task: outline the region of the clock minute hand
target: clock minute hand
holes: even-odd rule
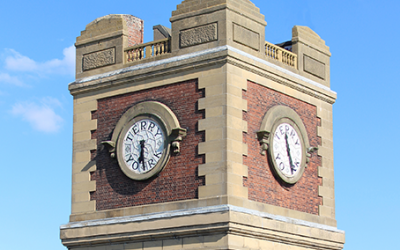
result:
[[[289,161],[291,172],[292,175],[293,173],[293,163],[290,152],[290,147],[288,141],[288,136],[289,135],[285,134],[286,147],[288,156],[289,157]]]
[[[141,150],[140,152],[140,156],[138,160],[139,160],[139,164],[142,163],[143,169],[144,170],[145,170],[144,167],[144,150],[145,144],[144,146],[145,141],[143,140],[141,141],[140,142],[140,146]]]

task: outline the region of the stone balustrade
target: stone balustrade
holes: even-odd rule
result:
[[[297,55],[287,50],[275,45],[268,42],[265,42],[265,50],[266,56],[273,59],[278,61],[297,69]]]
[[[125,63],[133,62],[158,56],[169,53],[171,52],[170,45],[170,38],[166,38],[164,39],[150,42],[133,46],[128,48],[124,49],[125,59]]]
[[[164,38],[166,39],[159,40],[137,45],[124,49],[125,57],[125,63],[143,60],[144,59],[150,58],[169,53],[171,53],[171,48],[170,44],[171,42],[171,38]],[[271,43],[265,41],[265,52],[266,56],[296,69],[297,69],[297,55],[289,51]]]

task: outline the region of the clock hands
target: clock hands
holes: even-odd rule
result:
[[[140,165],[140,163],[142,163],[142,167],[144,171],[145,170],[144,159],[144,154],[145,142],[146,141],[142,140],[140,142],[140,155],[138,160]]]
[[[294,168],[292,158],[290,152],[290,148],[288,140],[288,136],[286,132],[285,136],[286,146],[287,152],[289,159],[289,161],[291,172],[292,175],[293,173]]]

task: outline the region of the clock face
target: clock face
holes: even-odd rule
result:
[[[145,119],[140,119],[136,121],[128,128],[123,137],[122,150],[123,162],[129,170],[137,174],[145,174],[152,170],[158,163],[162,157],[164,150],[165,138],[165,134],[158,122],[152,119],[147,118]]]
[[[273,135],[273,155],[277,170],[285,176],[288,177],[293,177],[299,174],[301,166],[303,153],[302,145],[301,140],[297,131],[291,124],[287,123],[282,123],[277,126],[275,131]]]
[[[282,118],[277,120],[273,126],[269,139],[269,158],[271,166],[277,177],[287,183],[292,184],[296,183],[301,177],[304,171],[306,163],[306,149],[303,135],[302,135],[298,126],[292,119],[286,118]]]
[[[117,160],[122,171],[130,178],[136,180],[145,180],[153,176],[162,170],[168,162],[170,156],[169,152],[170,146],[164,123],[157,117],[150,115],[139,115],[126,123],[123,127],[118,137],[117,148]]]

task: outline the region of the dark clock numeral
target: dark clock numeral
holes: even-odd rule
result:
[[[280,169],[283,170],[284,170],[285,166],[283,162],[282,161],[279,165]]]
[[[294,129],[292,129],[290,133],[290,136],[293,138],[296,134]]]
[[[276,157],[276,160],[280,160],[281,158],[279,152]]]
[[[151,168],[155,166],[156,164],[153,159],[150,159],[148,162],[148,163]]]
[[[155,123],[151,122],[147,130],[151,132],[153,132],[153,128],[156,126]]]
[[[159,159],[161,157],[162,153],[156,153],[153,155]]]
[[[281,133],[281,135],[284,135],[285,134],[284,127],[283,126],[279,126],[279,130]]]
[[[141,124],[141,130],[145,130],[146,128],[147,122],[146,121],[142,121]]]
[[[156,132],[155,136],[160,135],[162,135],[161,131],[162,132],[159,127],[158,129],[157,127],[157,134]]]
[[[139,167],[139,163],[136,161],[134,161],[132,165],[132,169],[135,170],[137,170]]]
[[[126,140],[128,140],[132,141],[134,136],[133,134],[129,132],[128,136],[127,136]]]
[[[290,129],[289,125],[285,125],[285,134],[289,134],[288,133]]]
[[[134,124],[132,128],[133,133],[136,135],[138,133],[139,133],[138,125],[136,124]]]
[[[280,139],[280,138],[277,131],[275,134],[275,136],[279,141]]]
[[[133,154],[129,155],[129,157],[126,161],[127,163],[134,160],[133,156],[131,155]]]

